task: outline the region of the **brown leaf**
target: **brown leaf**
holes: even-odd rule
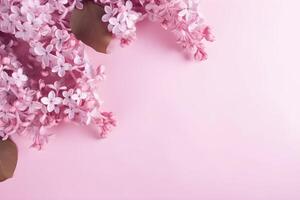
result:
[[[106,53],[106,49],[108,45],[112,38],[112,34],[107,30],[107,25],[100,20],[104,12],[103,8],[96,4],[91,2],[85,2],[83,10],[75,9],[72,11],[71,20],[71,29],[74,34],[76,38],[80,40],[94,49],[99,52]]]
[[[18,158],[18,154],[16,144],[10,139],[8,139],[4,141],[3,142],[1,136],[0,138],[0,182],[4,181],[7,179],[12,177],[15,170]]]

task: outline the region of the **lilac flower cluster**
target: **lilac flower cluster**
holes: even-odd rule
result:
[[[106,14],[102,16],[102,21],[108,23],[108,29],[118,38],[120,38],[122,45],[130,43],[135,37],[136,25],[135,27],[136,22],[140,21],[147,17],[153,21],[161,23],[162,27],[174,33],[177,38],[178,43],[183,47],[190,56],[197,60],[205,60],[207,57],[203,43],[204,40],[209,41],[213,41],[214,37],[209,26],[206,25],[200,11],[200,5],[199,0],[126,0],[128,1],[120,0],[96,0],[94,1],[105,5],[104,9]]]
[[[33,147],[40,149],[48,140],[49,133],[44,130],[55,125],[64,120],[68,120],[86,125],[93,124],[99,129],[99,136],[105,136],[115,123],[112,113],[102,111],[102,105],[96,87],[105,76],[103,65],[92,67],[84,53],[84,45],[74,37],[70,30],[69,22],[70,18],[70,13],[75,7],[80,8],[84,7],[81,0],[0,0],[0,115],[0,135],[4,140],[15,134],[30,134],[33,138]]]
[[[112,113],[102,111],[101,101],[96,91],[100,81],[104,79],[104,66],[91,66],[84,52],[84,44],[77,40],[70,30],[70,14],[73,9],[83,9],[85,0],[0,0],[0,130],[0,136],[4,140],[15,134],[30,134],[33,138],[33,146],[40,149],[47,141],[49,135],[44,130],[55,125],[64,120],[68,120],[86,125],[93,124],[99,129],[99,136],[105,136],[115,123]],[[129,44],[136,36],[136,23],[146,18],[161,23],[162,27],[172,32],[176,35],[178,43],[192,56],[197,60],[203,60],[207,57],[202,41],[213,41],[214,38],[209,27],[205,24],[199,8],[199,0],[90,0],[103,7],[104,13],[99,19],[106,23],[109,31],[121,41],[121,45]]]

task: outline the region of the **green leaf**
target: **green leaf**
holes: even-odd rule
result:
[[[16,144],[10,139],[8,139],[4,141],[3,142],[1,136],[0,139],[0,182],[4,181],[7,179],[12,177],[14,173],[17,163],[18,157],[18,153]]]
[[[112,34],[107,30],[107,24],[101,21],[101,18],[104,13],[104,9],[100,6],[92,2],[86,2],[82,10],[76,9],[72,10],[71,21],[71,29],[74,34],[76,38],[80,40],[97,51],[100,52],[105,53],[108,45],[112,38]]]

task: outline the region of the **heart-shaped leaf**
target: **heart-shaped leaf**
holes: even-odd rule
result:
[[[72,10],[71,21],[71,29],[74,34],[76,38],[80,40],[94,49],[99,52],[105,53],[108,45],[112,38],[112,34],[107,30],[107,24],[101,21],[101,18],[104,13],[104,9],[98,5],[92,2],[86,2],[82,10],[76,9]]]
[[[10,139],[8,139],[4,141],[3,142],[1,136],[0,139],[0,182],[4,181],[7,179],[12,177],[14,173],[17,163],[18,158],[18,154],[16,144]]]

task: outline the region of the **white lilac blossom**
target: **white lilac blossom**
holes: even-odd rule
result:
[[[103,22],[108,22],[110,18],[114,17],[118,12],[118,9],[113,7],[113,5],[106,5],[104,8],[105,14],[101,17],[103,18],[101,18]]]
[[[79,114],[79,111],[77,107],[75,106],[77,105],[72,104],[71,103],[67,109],[65,109],[64,113],[68,115],[68,117],[70,120],[74,119],[75,116],[78,112]]]
[[[82,91],[80,90],[82,89],[76,89],[76,91],[71,97],[72,101],[73,100],[78,104],[79,104],[84,100],[87,98],[87,93]]]
[[[63,44],[69,40],[70,36],[68,32],[69,31],[57,29],[55,32],[55,36],[54,43],[57,50],[61,50],[63,46]]]
[[[103,67],[92,67],[84,53],[84,46],[82,42],[78,41],[70,31],[69,23],[70,13],[74,8],[83,9],[83,0],[0,0],[0,106],[0,138],[5,139],[16,134],[33,136],[33,147],[40,149],[48,140],[49,133],[45,130],[64,121],[71,121],[79,123],[97,125],[99,137],[104,137],[115,124],[112,113],[103,111],[102,102],[96,94],[97,87],[99,83],[99,77],[103,77]],[[94,111],[99,115],[90,115]],[[86,73],[88,67],[89,73]]]
[[[72,89],[67,90],[69,91],[64,91],[62,92],[63,100],[63,104],[65,105],[69,105],[74,103],[75,102],[72,98],[72,97],[74,90]]]
[[[28,77],[27,76],[23,74],[23,70],[22,68],[18,68],[17,71],[13,72],[12,75],[13,80],[15,84],[19,87],[21,87],[23,83],[27,81],[28,79]]]
[[[44,68],[50,64],[50,60],[52,59],[54,55],[50,53],[53,51],[54,46],[51,44],[50,44],[45,47],[42,46],[44,45],[38,42],[34,44],[34,49],[33,47],[34,52],[37,57],[37,60],[41,62],[42,67]]]
[[[47,106],[47,111],[49,112],[56,111],[54,112],[59,113],[59,105],[61,104],[62,100],[62,98],[61,97],[57,97],[54,91],[50,91],[47,97],[42,97],[41,100],[42,103]]]
[[[52,71],[52,72],[57,73],[59,77],[63,77],[66,73],[66,71],[70,70],[72,66],[70,63],[65,62],[65,60],[64,56],[60,55],[58,55],[56,60],[56,64],[53,66]]]

